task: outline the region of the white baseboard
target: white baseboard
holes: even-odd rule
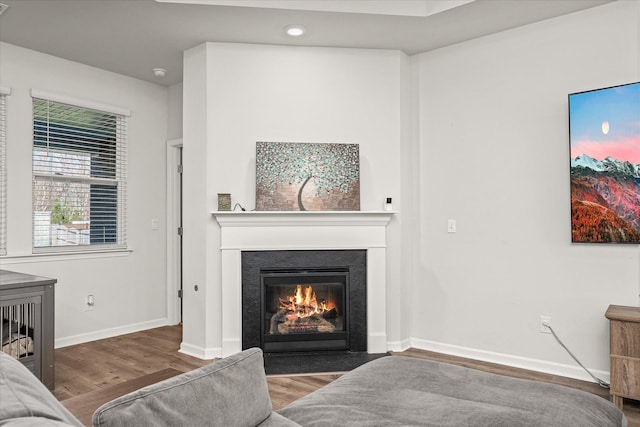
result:
[[[182,342],[180,345],[179,352],[201,359],[205,360],[209,360],[222,357],[222,348],[205,348],[197,346]]]
[[[591,382],[595,382],[593,378],[585,371],[581,367],[568,365],[511,355],[464,347],[430,341],[421,339],[411,338],[411,343],[410,347],[425,350],[483,361],[514,367],[577,379]],[[610,372],[589,368],[592,374],[604,381],[610,382]]]
[[[117,336],[141,331],[145,330],[169,325],[168,318],[162,318],[149,321],[96,331],[88,333],[55,339],[55,348],[60,348],[83,343]]]
[[[411,346],[411,339],[406,339],[401,341],[387,342],[387,351],[397,352],[401,352],[407,350],[412,347]]]

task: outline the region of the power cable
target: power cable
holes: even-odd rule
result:
[[[562,342],[548,322],[543,325],[552,332],[554,337],[558,342],[568,353],[595,381],[603,388],[610,388],[610,384],[600,379],[591,373],[573,354],[563,342]]]

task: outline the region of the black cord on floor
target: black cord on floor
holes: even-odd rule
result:
[[[610,388],[610,384],[600,379],[592,374],[573,354],[560,339],[556,334],[552,327],[548,324],[544,326],[549,329],[557,341],[580,366],[603,388]]]

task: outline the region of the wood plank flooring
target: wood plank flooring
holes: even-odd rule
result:
[[[169,326],[58,349],[55,352],[56,387],[53,394],[85,425],[91,425],[91,414],[103,403],[121,395],[180,373],[186,372],[212,362],[191,357],[178,352],[182,331],[181,326]],[[608,399],[608,390],[593,383],[474,360],[420,350],[411,349],[404,352],[393,354],[440,361],[515,377],[560,384],[590,392]],[[299,398],[329,383],[339,377],[339,373],[326,374],[269,376],[267,380],[274,409],[278,409]],[[640,402],[625,400],[625,411],[630,427],[640,427]]]
[[[212,362],[188,356],[178,352],[182,331],[180,326],[171,326],[144,331],[62,348],[55,350],[55,371],[56,381],[54,395],[61,401],[109,386],[136,379],[169,368],[182,372],[186,372]]]

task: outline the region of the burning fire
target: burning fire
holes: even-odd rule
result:
[[[279,310],[271,317],[270,324],[270,334],[329,333],[334,332],[336,328],[334,321],[340,317],[335,303],[330,298],[327,300],[317,298],[315,293],[310,285],[305,287],[302,285],[298,284],[293,295],[279,298]]]
[[[298,318],[303,318],[310,317],[317,314],[322,314],[335,309],[335,304],[332,300],[327,301],[323,299],[318,300],[315,293],[310,285],[304,288],[302,285],[298,284],[294,294],[285,298],[287,299],[280,298],[280,306],[287,311],[287,319],[292,320]]]

